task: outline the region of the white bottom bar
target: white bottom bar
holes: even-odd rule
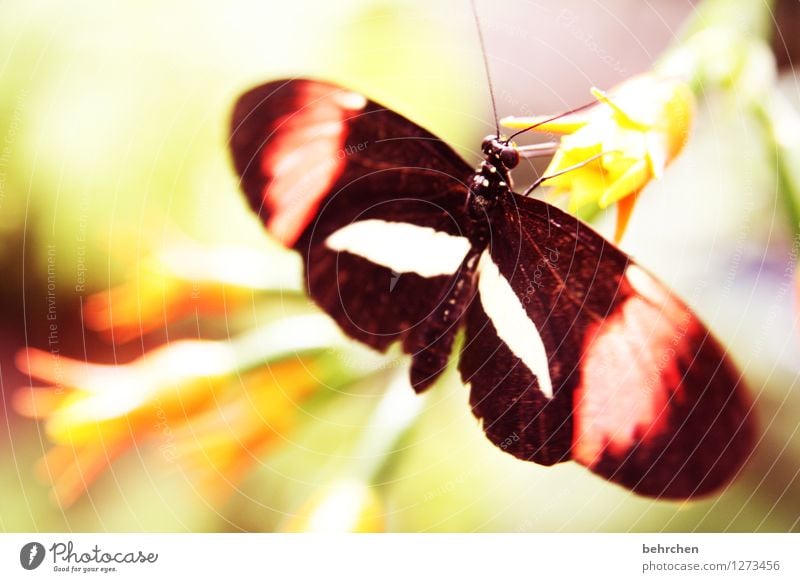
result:
[[[177,580],[318,580],[379,581],[442,580],[494,582],[534,580],[692,580],[800,580],[797,536],[790,534],[383,534],[359,535],[258,534],[0,534],[0,580],[92,579],[97,580]],[[38,547],[30,557],[32,542],[39,542],[46,552],[39,566],[29,571],[21,562],[35,563],[40,554]]]

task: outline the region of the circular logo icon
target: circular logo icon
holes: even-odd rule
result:
[[[44,546],[37,542],[30,542],[23,546],[20,552],[20,562],[23,568],[27,570],[33,570],[40,566],[44,559],[46,552]]]

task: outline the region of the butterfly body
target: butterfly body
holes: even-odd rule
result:
[[[507,453],[545,466],[573,459],[605,478],[646,496],[688,498],[712,492],[735,477],[752,450],[754,429],[750,403],[738,373],[725,352],[699,320],[679,299],[616,247],[579,220],[547,203],[512,192],[511,171],[520,159],[515,147],[492,135],[482,143],[483,162],[475,170],[439,138],[400,115],[352,91],[323,82],[299,79],[269,82],[242,95],[233,114],[231,148],[243,191],[270,233],[303,256],[308,294],[353,338],[382,352],[397,342],[411,358],[411,385],[419,392],[431,386],[447,366],[458,330],[466,331],[457,369],[470,392],[470,405],[488,438]]]
[[[469,183],[469,214],[479,224],[489,218],[499,202],[504,198],[512,196],[512,185],[510,171],[519,163],[519,156],[514,146],[504,143],[500,138],[493,136],[487,136],[483,141],[481,148],[485,158],[473,175]]]

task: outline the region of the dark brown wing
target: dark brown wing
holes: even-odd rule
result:
[[[723,350],[693,313],[663,286],[610,243],[576,219],[541,201],[513,196],[493,225],[491,250],[482,257],[478,273],[478,297],[468,314],[467,341],[460,360],[461,377],[470,384],[473,411],[483,422],[485,433],[494,443],[519,458],[547,464],[574,459],[607,479],[648,496],[686,498],[711,492],[731,480],[749,456],[755,437],[750,405],[740,377]]]
[[[400,340],[406,352],[421,356],[434,344],[414,385],[420,390],[434,380],[447,358],[455,325],[431,334],[426,322],[449,295],[462,271],[461,265],[471,244],[465,212],[470,167],[447,144],[414,123],[355,92],[326,83],[308,80],[281,80],[257,87],[240,97],[233,114],[231,141],[233,158],[249,202],[272,234],[304,256],[309,294],[351,336],[381,351]]]

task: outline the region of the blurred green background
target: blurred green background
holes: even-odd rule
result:
[[[21,417],[12,405],[13,393],[31,382],[15,368],[14,355],[27,345],[50,351],[48,311],[55,300],[58,316],[57,350],[64,358],[122,364],[182,337],[227,340],[273,319],[314,309],[293,291],[299,281],[297,258],[270,242],[240,196],[226,147],[228,116],[236,97],[250,86],[276,77],[305,76],[328,79],[361,91],[417,121],[450,142],[471,162],[493,122],[474,24],[467,1],[269,2],[71,2],[13,0],[0,3],[0,300],[0,378],[3,396],[0,438],[0,531],[273,531],[284,528],[314,496],[339,479],[351,478],[392,373],[384,370],[339,384],[331,371],[325,396],[310,400],[287,438],[259,458],[226,496],[209,496],[197,489],[195,474],[165,460],[156,443],[135,444],[71,505],[59,506],[35,466],[51,445],[41,422]],[[701,87],[696,129],[683,155],[642,198],[622,247],[674,287],[731,349],[757,400],[763,433],[756,455],[742,476],[719,497],[684,504],[646,500],[607,483],[570,462],[550,469],[516,461],[487,442],[469,411],[466,392],[452,369],[422,402],[422,409],[377,453],[370,479],[383,529],[399,531],[800,531],[800,411],[796,263],[798,230],[781,189],[774,146],[751,106],[752,80]],[[601,4],[572,0],[554,5],[479,2],[500,115],[550,114],[588,101],[590,86],[606,87],[651,68],[695,14],[695,3],[664,0],[642,4],[616,0]],[[163,322],[135,340],[114,344],[82,323],[86,298],[119,285],[177,234],[207,249],[230,245],[255,251],[264,260],[240,267],[272,272],[267,291],[252,291],[242,303],[210,318],[196,312],[184,322]],[[767,18],[759,34],[773,36],[779,76],[773,80],[770,59],[758,66],[795,111],[800,103],[800,90],[791,61],[793,47],[780,35],[797,27],[797,14],[780,4],[777,24]],[[607,232],[613,217],[600,216],[596,225]],[[766,4],[738,1],[761,14]],[[529,181],[534,169],[523,169],[517,182]]]

